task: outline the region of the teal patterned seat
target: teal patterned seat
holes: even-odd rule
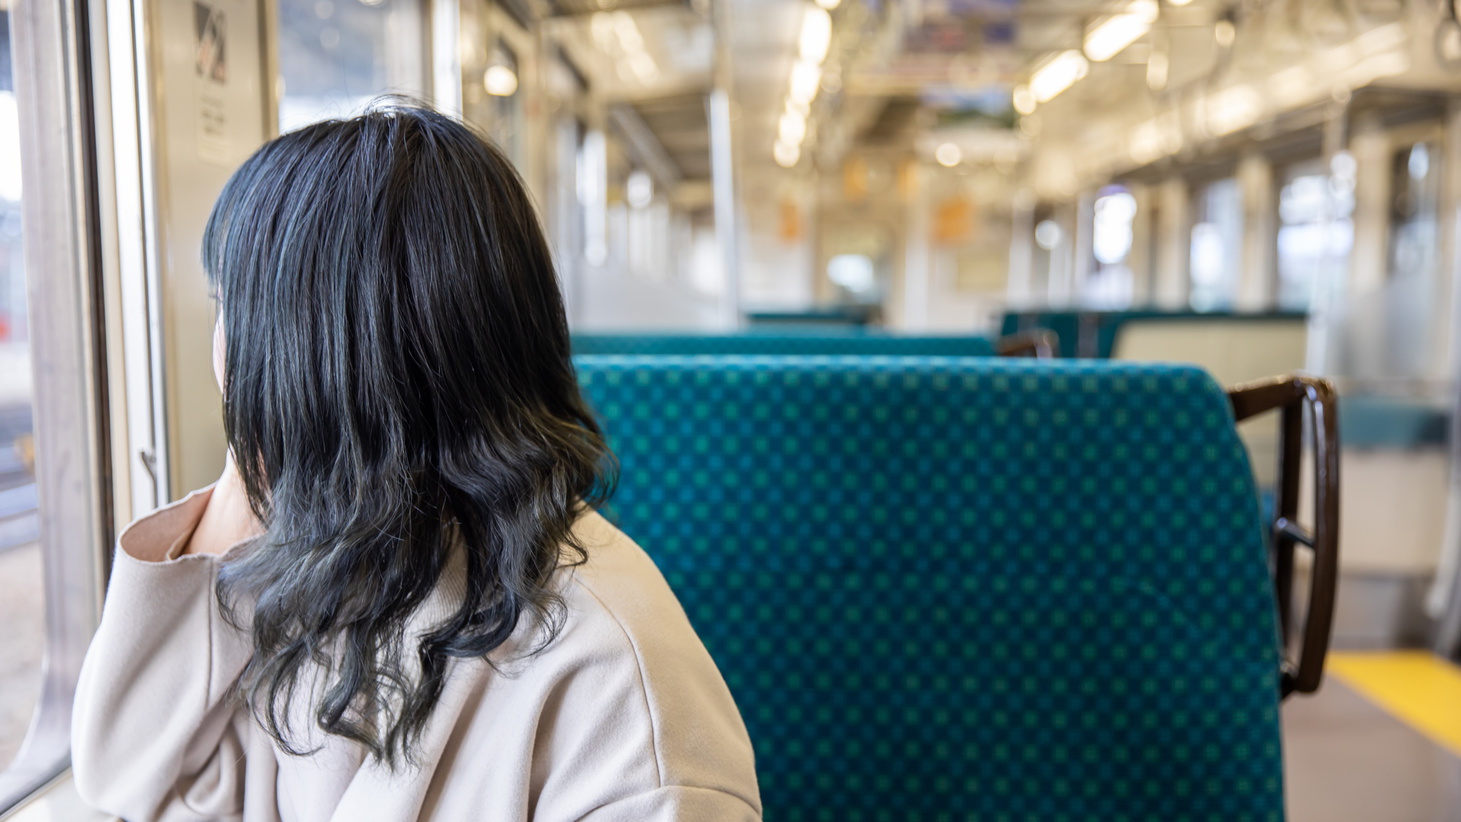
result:
[[[576,358],[580,381],[603,420],[623,471],[607,514],[651,554],[673,587],[733,691],[754,743],[766,817],[771,822],[886,820],[1204,820],[1282,820],[1277,628],[1253,478],[1224,394],[1204,372],[1188,367],[1104,362],[882,357],[587,357]]]
[[[573,337],[573,352],[582,355],[837,355],[928,356],[995,356],[995,348],[988,338],[973,336],[898,336],[876,333],[780,333],[746,333],[725,335],[615,334],[580,334]]]

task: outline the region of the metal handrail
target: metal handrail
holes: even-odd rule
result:
[[[1058,351],[1059,343],[1056,332],[1042,327],[1018,332],[1000,337],[995,342],[996,353],[1002,357],[1031,357],[1039,359],[1053,359]]]
[[[1281,414],[1277,497],[1270,532],[1275,593],[1284,656],[1280,694],[1315,692],[1320,686],[1332,628],[1338,578],[1340,481],[1336,392],[1329,380],[1296,374],[1239,386],[1227,392],[1237,422],[1277,409]],[[1288,649],[1291,630],[1294,551],[1300,545],[1312,552],[1307,609],[1303,622],[1303,636],[1297,659],[1290,658]],[[1297,524],[1303,448],[1305,410],[1311,419],[1311,436],[1314,459],[1314,528],[1312,533]]]

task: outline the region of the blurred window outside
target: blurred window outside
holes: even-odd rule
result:
[[[1315,159],[1290,165],[1282,171],[1278,205],[1279,227],[1277,232],[1278,308],[1292,310],[1308,310],[1315,299],[1313,291],[1317,283],[1330,282],[1346,266],[1353,242],[1354,229],[1352,216],[1355,204],[1353,188],[1327,174],[1322,160]]]
[[[21,189],[19,143],[19,118],[12,61],[9,12],[0,8],[0,627],[0,763],[0,769],[11,762],[22,744],[40,693],[44,622],[43,582],[40,550],[36,532],[31,369],[21,229]]]
[[[1137,200],[1125,187],[1114,186],[1105,190],[1095,199],[1093,209],[1092,248],[1095,260],[1091,275],[1083,287],[1082,304],[1090,308],[1112,310],[1127,308],[1132,303],[1134,284],[1133,273],[1128,263],[1133,244],[1133,227],[1137,214]]]
[[[1238,276],[1243,226],[1241,191],[1236,177],[1228,177],[1207,184],[1197,189],[1194,200],[1195,210],[1190,240],[1190,304],[1196,311],[1219,311],[1231,308],[1236,299],[1239,280]]]
[[[1387,274],[1392,283],[1428,282],[1435,276],[1439,244],[1438,218],[1440,179],[1438,158],[1439,146],[1425,142],[1417,142],[1400,148],[1393,154],[1389,223],[1390,227]],[[1425,313],[1425,304],[1411,304],[1403,307],[1414,310],[1416,317]],[[1425,291],[1424,287],[1409,289]]]
[[[1420,141],[1399,148],[1393,155],[1392,168],[1386,294],[1388,344],[1394,348],[1385,366],[1395,375],[1424,381],[1445,372],[1435,367],[1439,338],[1435,328],[1439,324],[1432,306],[1442,301],[1445,291],[1439,284],[1439,263],[1440,151],[1438,143]]]

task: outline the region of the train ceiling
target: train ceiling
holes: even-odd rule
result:
[[[1106,120],[1108,132],[1121,133],[1123,117],[1149,120],[1235,80],[1235,66],[1256,66],[1256,75],[1386,26],[1399,30],[1403,6],[1398,0],[1275,0],[1242,4],[1222,0],[788,0],[725,0],[723,24],[733,87],[733,116],[739,152],[750,168],[770,159],[792,102],[789,90],[804,22],[819,7],[832,6],[833,34],[819,71],[818,92],[792,130],[802,146],[793,161],[809,155],[834,166],[847,152],[858,148],[931,150],[928,145],[969,134],[968,148],[983,147],[1004,158],[1012,141],[988,139],[992,131],[1028,142],[1037,137],[1040,119],[1079,124]],[[712,0],[538,0],[578,45],[571,50],[603,98],[628,106],[643,135],[652,135],[681,179],[702,180],[708,176],[708,136],[703,104],[715,71]],[[1019,119],[1011,98],[1049,59],[1062,54],[1080,55],[1083,41],[1103,22],[1138,9],[1150,10],[1149,33],[1138,35],[1103,62],[1082,60],[1078,86],[1039,103],[1039,116]],[[1434,8],[1410,9],[1409,30],[1429,29],[1415,21],[1435,19]],[[649,58],[635,58],[624,46],[641,41]],[[1153,64],[1160,61],[1163,76],[1154,79]],[[1431,50],[1428,42],[1415,44],[1416,52]],[[653,61],[654,71],[632,69]],[[1327,82],[1321,70],[1311,84]]]

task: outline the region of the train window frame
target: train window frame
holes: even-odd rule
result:
[[[99,260],[100,225],[89,28],[91,11],[71,4],[24,2],[10,7],[13,60],[31,70],[16,74],[25,188],[22,225],[27,269],[48,271],[48,277],[28,277],[28,312],[47,321],[30,325],[32,359],[41,363],[34,386],[37,496],[45,598],[45,639],[41,694],[19,754],[0,773],[0,816],[9,813],[56,779],[69,767],[71,707],[81,664],[98,619],[111,537],[109,436]]]
[[[1186,227],[1188,252],[1186,290],[1188,307],[1201,313],[1231,311],[1239,301],[1240,275],[1237,270],[1241,265],[1243,235],[1250,230],[1248,215],[1244,213],[1242,183],[1238,176],[1236,163],[1214,166],[1209,173],[1188,178],[1188,219]],[[1226,296],[1203,306],[1192,301],[1198,292],[1194,252],[1199,227],[1206,225],[1219,226],[1214,222],[1199,217],[1211,206],[1207,199],[1220,186],[1233,188],[1232,195],[1236,202],[1237,226],[1236,235],[1238,239],[1234,261],[1222,260],[1229,272],[1219,272],[1219,276],[1226,281]]]

